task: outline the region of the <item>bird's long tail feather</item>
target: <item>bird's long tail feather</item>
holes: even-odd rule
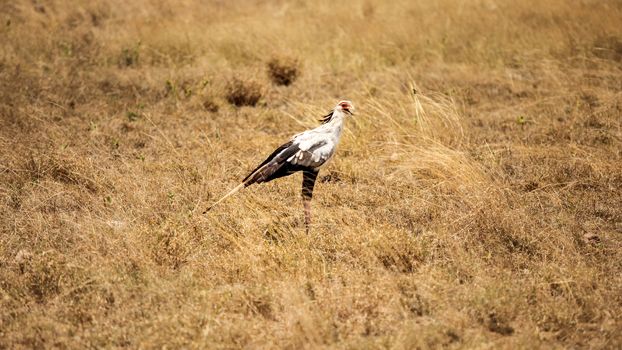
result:
[[[217,201],[208,207],[203,213],[204,214],[211,210],[212,208],[240,190],[245,186],[245,183],[241,183]]]
[[[271,176],[275,174],[283,165],[289,157],[295,154],[299,149],[297,145],[292,145],[291,141],[281,146],[276,150],[263,162],[244,179],[241,184],[240,184],[220,199],[207,208],[203,213],[205,214],[215,206],[223,201],[243,188],[252,185],[252,184],[265,182],[271,180]]]
[[[282,163],[280,164],[269,162],[253,172],[240,184],[233,189],[228,193],[221,198],[210,206],[203,212],[204,214],[211,210],[214,207],[243,188],[255,183],[259,183],[264,182],[266,178],[272,174],[282,166]]]

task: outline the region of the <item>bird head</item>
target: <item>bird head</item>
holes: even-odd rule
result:
[[[334,109],[320,119],[323,125],[331,121],[335,112],[341,112],[341,115],[350,114],[348,115],[353,115],[354,113],[354,107],[351,101],[346,100],[342,100],[336,105]]]
[[[344,112],[349,114],[352,115],[354,114],[354,107],[351,101],[346,100],[342,100],[336,105],[335,110]]]

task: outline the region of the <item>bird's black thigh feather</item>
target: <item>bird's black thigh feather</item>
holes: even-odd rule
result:
[[[313,191],[315,183],[319,170],[313,169],[303,170],[302,195],[303,199],[311,199],[313,195]]]

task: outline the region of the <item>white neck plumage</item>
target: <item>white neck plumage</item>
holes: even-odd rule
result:
[[[328,128],[337,128],[341,129],[342,128],[345,117],[345,115],[343,111],[339,110],[334,110],[331,115],[330,118],[322,125]]]
[[[329,120],[322,125],[320,127],[326,130],[330,134],[332,134],[336,143],[338,143],[343,129],[343,125],[345,117],[344,111],[338,110],[334,110]]]
[[[342,124],[345,117],[345,116],[344,112],[340,110],[334,110],[330,119],[329,123],[333,123],[337,122]]]

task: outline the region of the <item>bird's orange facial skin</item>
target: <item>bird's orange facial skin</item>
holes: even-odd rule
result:
[[[349,101],[344,100],[339,102],[336,108],[337,108],[351,115],[353,115],[354,106],[349,102],[351,101]]]

